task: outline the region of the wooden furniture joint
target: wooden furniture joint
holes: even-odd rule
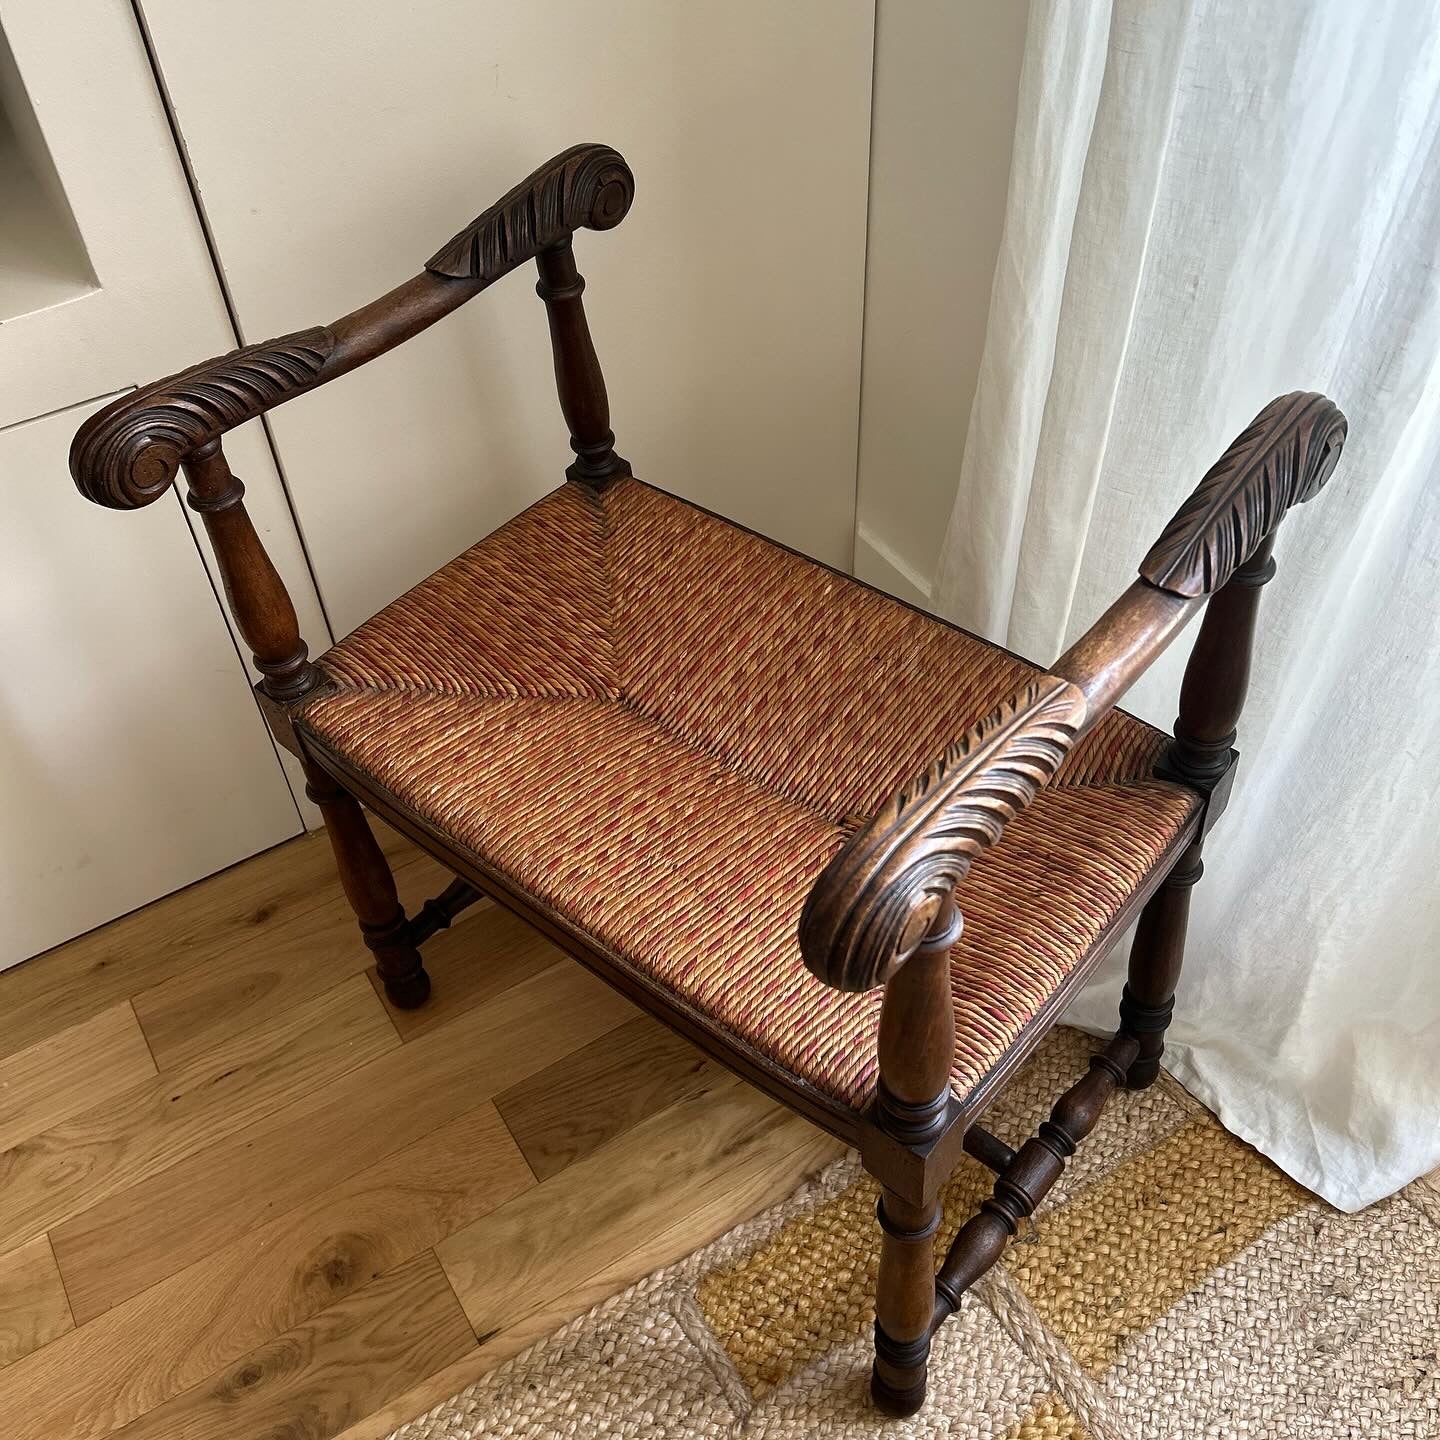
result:
[[[550,328],[558,399],[571,442],[568,482],[593,496],[631,475],[615,448],[606,389],[585,316],[572,239],[577,229],[609,230],[626,216],[635,192],[629,167],[611,147],[576,145],[534,172],[446,243],[413,278],[341,319],[217,357],[123,397],[88,419],[73,440],[70,469],[82,494],[98,504],[127,510],[155,502],[181,473],[213,546],[228,603],[260,676],[256,696],[278,742],[302,758],[310,794],[323,813],[342,883],[392,1002],[417,1006],[430,993],[419,947],[484,892],[527,919],[560,946],[762,1089],[855,1146],[879,1182],[882,1236],[872,1395],[885,1412],[910,1415],[923,1404],[928,1347],[936,1330],[1048,1193],[1118,1086],[1143,1087],[1157,1079],[1181,967],[1190,891],[1202,874],[1202,846],[1229,799],[1261,588],[1275,575],[1274,537],[1287,510],[1315,496],[1332,474],[1346,435],[1345,417],[1325,396],[1296,392],[1268,404],[1204,477],[1142,560],[1137,580],[1048,671],[1037,671],[857,826],[815,880],[797,922],[803,962],[822,983],[843,991],[881,990],[877,1083],[869,1109],[854,1111],[712,1023],[703,1013],[458,844],[295,720],[333,682],[310,660],[288,595],[245,511],[243,486],[226,464],[221,437],[232,428],[335,379],[419,333],[522,264],[534,260]],[[962,931],[966,873],[1181,629],[1205,612],[1184,676],[1173,738],[1156,774],[1200,797],[1158,861],[1001,1057],[963,1097],[951,1085],[956,1029],[950,952]],[[979,1118],[1125,927],[1139,916],[1117,1033],[1018,1151],[980,1126]],[[458,878],[410,919],[400,907],[389,868],[365,821],[362,801],[444,863]],[[996,1173],[993,1191],[935,1265],[941,1187],[967,1155]]]

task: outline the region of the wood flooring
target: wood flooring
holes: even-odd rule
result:
[[[585,1308],[760,1211],[840,1152],[838,1145],[708,1062],[501,909],[482,904],[425,947],[435,995],[422,1011],[395,1012],[382,1000],[321,834],[297,839],[0,975],[0,1434],[7,1440],[249,1440],[378,1440]],[[378,828],[408,909],[444,887],[446,875],[405,841]]]

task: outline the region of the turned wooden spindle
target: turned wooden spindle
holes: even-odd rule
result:
[[[316,685],[321,677],[309,661],[307,647],[301,637],[293,604],[255,530],[243,502],[244,486],[230,469],[218,438],[199,447],[184,459],[183,466],[189,489],[187,503],[201,518],[211,542],[231,614],[240,633],[252,652],[263,692],[281,704],[293,703]]]
[[[1092,1057],[1088,1073],[1060,1097],[1050,1114],[998,1175],[992,1194],[957,1233],[936,1276],[932,1330],[957,1309],[964,1293],[997,1262],[1024,1219],[1030,1217],[1063,1173],[1066,1164],[1079,1145],[1094,1129],[1108,1100],[1123,1079],[1139,1048],[1132,1037],[1118,1033],[1103,1050]]]
[[[1016,1152],[1006,1143],[991,1132],[978,1125],[968,1127],[963,1137],[963,1146],[965,1153],[978,1161],[996,1174],[1000,1174],[1014,1161]]]
[[[1199,838],[1185,850],[1164,883],[1143,909],[1132,945],[1127,979],[1120,1002],[1120,1030],[1137,1041],[1137,1054],[1127,1073],[1127,1083],[1131,1089],[1144,1089],[1157,1080],[1165,1046],[1165,1035],[1173,1015],[1175,995],[1183,964],[1191,891],[1204,872]]]
[[[1211,793],[1231,768],[1233,748],[1249,685],[1253,646],[1261,592],[1277,571],[1273,553],[1274,531],[1259,544],[1253,554],[1208,601],[1197,638],[1184,673],[1172,745],[1161,764],[1161,772]],[[1206,818],[1212,825],[1218,814]]]
[[[540,279],[535,289],[546,305],[552,344],[557,390],[576,460],[566,471],[567,477],[598,489],[631,474],[630,463],[615,453],[607,392],[583,306],[584,279],[577,270],[569,235],[535,257]]]
[[[413,945],[420,946],[441,930],[448,929],[460,913],[483,898],[483,892],[464,880],[458,878],[450,882],[439,896],[426,900],[410,922],[410,938]]]

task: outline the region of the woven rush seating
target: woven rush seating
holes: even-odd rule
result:
[[[797,919],[812,882],[858,823],[1035,670],[1023,661],[641,482],[627,478],[596,494],[573,484],[551,493],[366,622],[318,661],[332,684],[299,710],[296,722],[316,747],[507,880],[528,899],[641,977],[678,997],[697,1019],[841,1106],[862,1109],[874,1091],[881,990],[844,994],[807,973],[796,940]],[[965,931],[951,954],[957,1038],[951,1083],[963,1098],[1003,1056],[1158,863],[1200,802],[1192,790],[1149,778],[1169,737],[1116,710],[1075,747],[1051,784],[976,864],[965,885]]]

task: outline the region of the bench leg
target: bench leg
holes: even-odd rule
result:
[[[321,767],[306,760],[307,795],[321,809],[343,887],[357,918],[366,946],[373,952],[388,999],[399,1008],[410,1009],[422,1005],[430,994],[430,981],[398,897],[391,869],[373,835],[360,804]]]
[[[886,1416],[903,1417],[916,1413],[925,1402],[928,1358],[935,1300],[935,1269],[934,1244],[942,1210],[938,1200],[918,1206],[886,1188],[876,1210],[882,1230],[882,1246],[876,1305],[875,1358],[870,1390],[875,1404]]]
[[[887,982],[878,1035],[879,1078],[874,1116],[879,1130],[911,1146],[935,1138],[944,1128],[951,1101],[950,1080],[955,1041],[950,952],[961,931],[961,919],[953,901],[941,907],[911,959]],[[930,1336],[935,1308],[934,1242],[942,1209],[937,1196],[904,1195],[886,1184],[878,1209],[883,1241],[876,1298],[875,1359],[871,1387],[873,1401],[884,1414],[901,1417],[913,1414],[924,1404]]]
[[[1197,840],[1184,852],[1159,890],[1154,894],[1142,912],[1130,954],[1128,976],[1120,1004],[1120,1033],[1134,1038],[1139,1044],[1138,1056],[1129,1066],[1125,1081],[1130,1089],[1144,1089],[1157,1080],[1164,1049],[1164,1037],[1172,1016],[1175,994],[1182,967],[1191,890],[1202,875],[1201,842]]]

